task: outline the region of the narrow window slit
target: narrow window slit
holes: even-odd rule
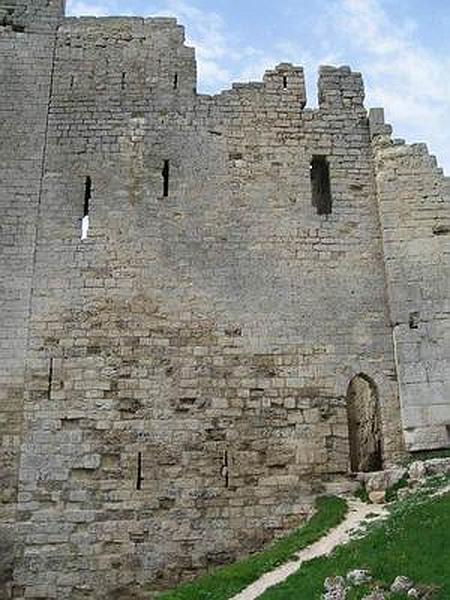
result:
[[[126,86],[126,73],[124,72],[122,73],[121,84],[121,89],[124,90]]]
[[[90,203],[92,192],[92,181],[90,176],[87,176],[85,180],[85,185],[84,206],[83,211],[82,226],[81,239],[83,240],[87,239],[88,235],[89,225],[89,215]]]
[[[175,73],[173,83],[173,88],[176,90],[178,87],[178,73]]]
[[[74,75],[71,75],[70,84],[70,89],[72,90],[74,86]]]
[[[169,195],[169,175],[170,167],[169,160],[165,160],[162,172],[163,182],[163,197],[168,197]]]
[[[225,450],[223,456],[222,466],[221,473],[224,480],[225,485],[225,489],[229,487],[229,465],[228,452],[229,451]]]
[[[54,366],[53,361],[53,357],[51,357],[49,361],[48,382],[48,389],[47,396],[49,400],[51,399],[51,395],[53,379],[53,372]]]
[[[328,159],[324,156],[317,155],[312,158],[310,169],[311,184],[312,198],[312,203],[316,208],[318,215],[324,215],[331,214],[332,210],[332,201],[330,181],[329,166]]]
[[[137,468],[136,489],[141,491],[142,487],[143,478],[142,473],[142,453],[138,451],[137,462]]]
[[[288,80],[287,76],[283,76],[283,88],[286,89],[287,89],[288,85]]]

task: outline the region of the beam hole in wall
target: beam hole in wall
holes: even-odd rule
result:
[[[169,181],[170,165],[169,160],[164,160],[164,164],[162,172],[163,182],[163,197],[168,197],[169,195]]]
[[[315,207],[318,215],[327,215],[332,213],[332,201],[330,179],[329,168],[329,164],[326,156],[319,155],[315,155],[312,159],[310,166],[311,189],[312,195],[312,203]]]
[[[369,472],[382,470],[382,444],[378,394],[376,386],[372,379],[361,372],[351,380],[347,393],[347,410],[351,472]]]
[[[438,224],[436,224],[433,228],[432,233],[433,231],[433,235],[438,236],[450,235],[450,225]]]
[[[92,191],[92,181],[90,176],[87,176],[85,180],[85,184],[84,205],[82,223],[81,240],[85,240],[88,236],[89,226],[89,215],[90,203]]]
[[[412,329],[418,329],[419,327],[420,313],[418,312],[411,312],[409,315],[409,328]]]

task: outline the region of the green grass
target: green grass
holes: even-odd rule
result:
[[[227,600],[242,590],[265,573],[290,560],[295,553],[308,546],[320,538],[329,530],[344,520],[347,512],[347,503],[343,499],[335,497],[321,497],[316,502],[317,512],[305,525],[289,535],[276,541],[265,551],[253,555],[246,559],[216,570],[209,574],[173,590],[158,595],[158,600]]]
[[[363,585],[365,586],[356,587],[350,590],[346,597],[346,600],[363,600],[368,595],[374,591],[374,587]],[[389,596],[389,600],[406,600],[407,596],[403,594],[392,594]]]
[[[370,503],[369,495],[367,490],[363,484],[355,493],[355,496],[365,503]]]
[[[322,597],[324,578],[335,575],[345,575],[350,570],[357,568],[369,569],[376,580],[385,585],[390,585],[397,575],[407,575],[417,584],[438,587],[433,599],[446,600],[450,599],[450,495],[432,498],[424,498],[423,492],[395,505],[390,516],[384,523],[373,525],[367,536],[341,547],[329,558],[318,558],[303,565],[300,571],[278,586],[270,589],[260,597],[264,600],[290,600],[294,598],[304,598],[310,600],[317,600]],[[349,599],[359,599],[361,593],[355,589]],[[397,595],[399,599],[405,596]]]
[[[394,501],[398,499],[398,491],[407,487],[408,487],[408,478],[405,477],[401,479],[395,484],[386,490],[386,502],[390,502]]]

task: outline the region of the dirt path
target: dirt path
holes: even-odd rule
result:
[[[264,575],[241,592],[233,597],[231,600],[253,600],[257,598],[261,595],[269,588],[282,582],[299,569],[303,563],[319,556],[325,556],[329,554],[338,546],[344,544],[349,541],[368,516],[374,516],[374,520],[381,518],[387,515],[387,509],[383,506],[364,503],[358,500],[348,500],[349,509],[346,519],[338,526],[330,531],[322,538],[308,547],[296,554],[296,560],[287,563]]]

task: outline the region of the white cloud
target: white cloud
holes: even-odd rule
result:
[[[66,12],[69,16],[106,16],[112,13],[111,7],[108,2],[94,2],[78,0],[68,0]]]
[[[328,14],[328,26],[332,39],[344,41],[347,55],[351,54],[356,57],[367,83],[367,101],[369,105],[379,104],[386,108],[387,116],[398,132],[413,141],[433,140],[432,148],[444,161],[444,167],[450,171],[450,158],[447,151],[450,146],[450,132],[442,133],[450,114],[450,80],[448,76],[450,61],[448,57],[434,54],[420,43],[418,36],[418,26],[410,17],[400,22],[392,20],[380,0],[338,0],[332,4]]]
[[[228,41],[226,33],[226,26],[221,16],[214,12],[201,10],[182,0],[166,0],[166,13],[177,16],[179,21],[185,25],[188,33],[186,42],[195,48],[197,57],[199,78],[207,88],[214,88],[221,85],[225,85],[229,82],[231,74],[226,65],[227,60],[233,56],[233,50]]]

